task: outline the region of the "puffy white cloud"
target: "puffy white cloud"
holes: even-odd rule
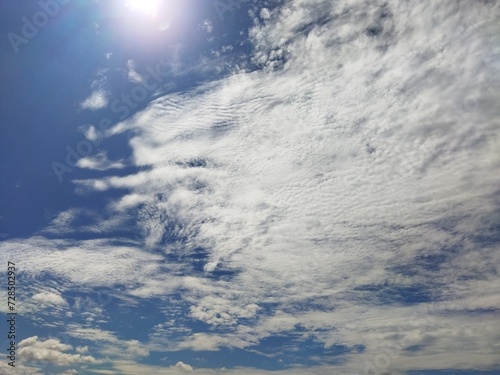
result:
[[[66,305],[67,303],[61,295],[59,294],[54,293],[50,292],[41,292],[32,296],[32,299],[36,302],[43,306],[51,305],[56,306]]]
[[[212,296],[206,296],[194,306],[191,307],[191,315],[193,318],[201,320],[212,325],[232,325],[237,323],[239,318],[250,318],[254,317],[259,309],[258,305],[254,303],[244,306],[233,305],[231,302],[223,298]]]
[[[193,370],[192,366],[191,366],[180,361],[179,362],[178,361],[174,367],[178,369],[182,372],[187,373],[193,372]]]
[[[19,348],[18,353],[20,357],[26,360],[46,361],[58,366],[67,366],[76,363],[96,363],[98,362],[93,356],[84,356],[80,354],[70,354],[65,352],[73,350],[73,346],[62,343],[57,339],[50,339],[43,341],[38,338],[38,336],[33,336],[23,340],[18,345]]]
[[[265,20],[269,19],[271,15],[270,10],[266,8],[262,8],[260,12],[260,17]]]

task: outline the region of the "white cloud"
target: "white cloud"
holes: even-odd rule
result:
[[[270,10],[266,8],[262,8],[260,12],[260,17],[265,20],[269,19],[271,15]]]
[[[1,361],[3,362],[0,362],[0,375],[20,375],[18,374],[27,375],[42,375],[42,372],[37,368],[29,366],[27,366],[21,363],[16,363],[16,367],[14,368],[8,365],[9,364],[5,361]]]
[[[180,238],[190,238],[187,243],[169,246],[170,251],[208,249],[205,271],[235,271],[230,290],[219,291],[220,284],[204,280],[203,288],[186,281],[184,298],[191,303],[190,316],[215,326],[235,326],[229,333],[197,333],[187,337],[179,346],[211,351],[221,346],[247,347],[274,333],[293,331],[298,324],[309,329],[311,336],[327,345],[365,345],[372,354],[390,339],[386,331],[411,335],[409,324],[389,312],[398,304],[398,289],[419,285],[422,292],[437,298],[445,293],[428,268],[418,265],[419,256],[441,256],[449,247],[462,247],[458,238],[468,237],[481,230],[480,221],[491,214],[491,199],[498,186],[498,175],[490,173],[500,162],[483,137],[497,134],[498,92],[484,89],[495,69],[484,61],[492,61],[495,53],[488,29],[499,7],[491,4],[424,3],[418,7],[392,2],[385,5],[363,2],[292,1],[265,24],[255,25],[250,34],[255,46],[254,61],[267,69],[263,72],[238,74],[188,94],[169,95],[156,101],[145,111],[119,126],[121,130],[133,128],[140,132],[131,141],[135,165],[151,169],[129,176],[100,179],[101,189],[128,188],[137,197],[158,197],[144,204],[141,219],[148,247],[158,246],[168,226]],[[487,290],[471,283],[460,284],[467,290],[467,300],[459,296],[457,284],[450,283],[447,297],[466,316],[466,306],[500,307]],[[494,364],[493,355],[484,349],[496,338],[492,336],[466,355],[469,364]],[[247,314],[246,305],[272,303],[288,310],[268,317]],[[449,281],[477,273],[461,262],[459,267],[440,269],[440,278]],[[457,357],[442,355],[428,365],[434,368],[465,367]],[[417,328],[422,334],[411,343],[424,344],[436,327],[424,321]],[[301,311],[310,299],[318,300],[326,314]],[[388,284],[389,297],[359,288]],[[483,267],[488,284],[497,285],[497,271]],[[257,320],[249,330],[237,323],[253,315]],[[455,259],[474,253],[474,248],[461,248]],[[473,98],[477,105],[463,109],[463,98]],[[413,276],[396,270],[419,266]],[[429,341],[429,351],[438,351],[439,341]],[[450,317],[441,321],[451,327],[459,320]],[[410,315],[415,309],[409,306],[396,310]],[[87,181],[89,189],[98,181]],[[462,30],[458,41],[456,29]],[[169,192],[159,199],[159,192]]]
[[[108,100],[106,92],[103,90],[99,90],[92,92],[92,94],[79,105],[83,109],[87,109],[95,111],[96,110],[104,108],[108,105]]]
[[[121,340],[113,332],[99,329],[97,328],[88,328],[76,325],[72,325],[68,327],[68,335],[80,339],[92,341],[94,346],[99,345],[102,354],[116,358],[132,359],[136,358],[149,356],[149,351],[147,346],[137,340]]]
[[[244,306],[233,305],[231,302],[223,298],[212,296],[206,296],[201,301],[197,301],[195,305],[191,307],[191,317],[205,322],[212,325],[232,325],[237,323],[239,318],[250,318],[254,317],[259,309],[258,305],[254,303]]]
[[[178,369],[182,372],[184,373],[188,373],[193,372],[193,367],[180,361],[179,362],[178,361],[174,367]]]
[[[148,195],[133,194],[129,194],[124,196],[118,201],[113,203],[112,206],[113,209],[119,211],[123,211],[132,208],[136,207],[141,204],[142,204],[151,200]]]
[[[84,354],[88,352],[88,346],[84,346],[82,347],[76,347],[76,351],[80,354]]]
[[[68,283],[67,288],[71,285],[102,286],[109,286],[123,284],[128,284],[131,279],[139,282],[146,279],[159,270],[158,262],[162,256],[152,254],[135,247],[130,242],[124,246],[111,245],[108,241],[102,240],[77,241],[65,240],[49,240],[39,237],[20,242],[12,241],[0,243],[1,253],[1,259],[9,259],[15,263],[23,264],[23,268],[30,276],[35,277],[43,272],[64,278]],[[80,259],[87,259],[83,264]]]
[[[110,233],[117,230],[125,225],[124,218],[111,215],[106,217],[102,215],[94,210],[75,208],[71,208],[58,214],[43,231],[43,233],[47,233],[60,235],[64,235],[72,233]],[[74,224],[76,221],[81,219],[86,220],[95,220],[97,223],[75,226]]]
[[[79,354],[70,354],[65,352],[73,350],[73,346],[62,343],[58,339],[39,340],[38,336],[33,336],[23,340],[19,344],[18,354],[25,360],[29,360],[46,361],[58,366],[67,366],[76,363],[97,363],[97,360],[91,356],[83,356]]]
[[[104,171],[112,169],[123,169],[126,165],[120,160],[115,162],[108,160],[106,153],[102,152],[94,156],[85,157],[78,160],[76,164],[79,168],[95,170]]]
[[[24,268],[35,274],[48,269],[76,284],[108,286],[137,281],[127,292],[140,299],[182,291],[182,299],[189,304],[189,316],[211,325],[211,332],[188,332],[176,342],[157,337],[148,345],[121,341],[111,332],[72,329],[74,337],[105,342],[107,354],[118,356],[120,351],[140,357],[140,350],[216,350],[222,347],[248,348],[273,335],[301,332],[299,338],[316,340],[326,347],[364,345],[365,352],[342,355],[342,366],[309,368],[309,373],[359,373],[385,349],[404,343],[390,360],[390,370],[399,375],[411,369],[491,369],[498,364],[496,350],[499,338],[492,311],[499,310],[499,245],[485,244],[479,237],[492,236],[498,204],[492,199],[498,192],[500,157],[498,150],[499,91],[490,83],[500,70],[494,63],[499,52],[493,30],[500,5],[486,2],[424,1],[417,5],[397,2],[294,0],[274,12],[266,23],[254,26],[250,33],[255,49],[253,59],[264,70],[237,74],[184,94],[169,95],[155,101],[145,111],[118,125],[110,134],[134,128],[137,133],[131,140],[134,167],[146,167],[136,174],[75,182],[82,189],[103,191],[114,188],[128,189],[128,193],[108,206],[117,215],[125,216],[137,213],[145,243],[120,248],[105,241],[66,242],[33,238],[26,242],[8,241],[0,244],[0,255],[21,260]],[[163,257],[139,250],[142,246],[185,257],[202,248],[209,254],[203,259],[205,275],[174,277],[157,264]],[[179,368],[145,367],[129,360],[113,363],[120,373],[175,373]],[[209,277],[213,271],[227,271],[228,281]],[[425,297],[405,300],[414,288]],[[180,241],[166,244],[161,241],[167,235]],[[74,258],[91,260],[76,268]],[[411,346],[420,348],[413,352],[402,350]],[[59,220],[71,223],[69,214]]]
[[[41,292],[32,296],[32,299],[36,302],[43,306],[51,305],[56,306],[66,305],[67,303],[61,295],[59,294],[54,293],[50,292]]]
[[[142,84],[140,83],[144,83],[144,79],[137,71],[137,66],[136,62],[132,60],[127,60],[128,77],[131,82]]]
[[[96,128],[92,125],[86,125],[88,126],[84,126],[80,127],[79,131],[80,131],[85,135],[86,139],[87,139],[93,142],[97,141],[102,136]]]
[[[204,20],[202,26],[203,30],[204,30],[208,33],[212,33],[213,29],[213,25],[211,21],[209,20]]]

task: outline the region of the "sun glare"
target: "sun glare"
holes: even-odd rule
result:
[[[145,15],[151,16],[155,16],[158,11],[160,6],[161,0],[127,0],[126,5],[130,10],[139,12]]]

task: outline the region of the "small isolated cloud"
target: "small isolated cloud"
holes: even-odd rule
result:
[[[136,67],[136,62],[132,60],[128,60],[127,63],[128,74],[128,78],[131,82],[138,83],[143,83],[144,81],[143,77],[137,72]]]
[[[50,225],[52,227],[56,227],[60,228],[62,227],[66,228],[70,226],[73,221],[74,221],[78,214],[78,210],[74,209],[69,209],[69,210],[59,213],[56,218],[53,219]]]
[[[27,360],[47,361],[57,366],[66,366],[77,363],[97,363],[97,360],[91,356],[83,356],[79,354],[70,354],[65,352],[73,350],[73,346],[62,343],[56,339],[50,339],[43,341],[38,338],[38,336],[34,336],[23,340],[19,344],[19,356]]]
[[[100,153],[95,156],[82,158],[78,160],[76,164],[79,168],[95,170],[102,171],[113,169],[123,169],[125,166],[122,161],[118,161],[114,162],[107,159],[107,155],[104,153]]]
[[[260,17],[265,20],[269,19],[271,15],[270,11],[266,8],[262,8],[262,9],[260,13]]]
[[[51,305],[54,306],[60,306],[65,305],[68,303],[64,300],[65,299],[58,294],[57,294],[49,292],[43,292],[33,295],[32,299],[36,302],[43,306]]]
[[[206,31],[208,33],[212,33],[213,29],[213,25],[211,21],[209,20],[204,20],[203,24],[202,25],[202,29]]]
[[[93,92],[90,96],[81,103],[80,106],[83,109],[87,109],[95,111],[96,110],[101,109],[106,107],[108,103],[108,99],[106,94],[104,90],[98,90]]]
[[[79,131],[84,134],[87,140],[94,142],[98,140],[102,137],[102,133],[101,133],[92,125],[86,125],[88,126],[83,126],[79,128]]]

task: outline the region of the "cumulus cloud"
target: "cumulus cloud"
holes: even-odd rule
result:
[[[266,8],[262,8],[260,12],[260,17],[265,20],[269,19],[271,15],[270,10]]]
[[[67,303],[61,295],[59,294],[54,293],[50,292],[41,292],[32,296],[33,301],[37,302],[38,303],[43,306],[49,306],[47,305],[57,306],[66,305]]]
[[[67,366],[76,363],[96,363],[97,361],[93,356],[83,356],[79,354],[73,354],[65,353],[73,349],[72,345],[65,344],[56,339],[48,339],[44,341],[39,339],[38,336],[33,336],[23,340],[19,344],[19,351],[18,349],[19,356],[26,360],[46,361],[58,366]]]
[[[174,366],[174,367],[178,369],[182,372],[187,373],[193,372],[193,367],[180,361]]]

